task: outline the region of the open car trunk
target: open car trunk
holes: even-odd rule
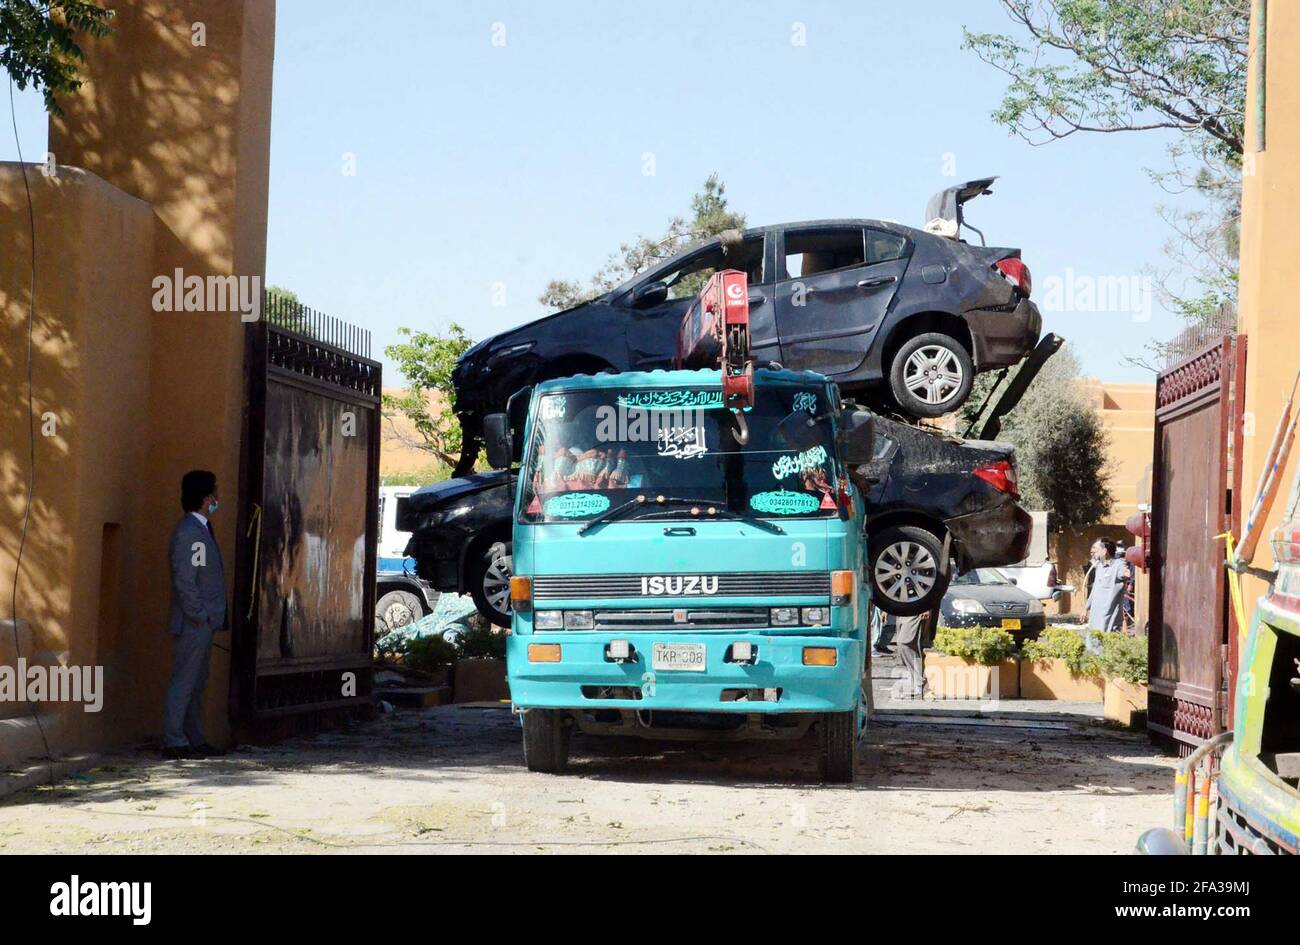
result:
[[[963,209],[966,203],[978,196],[992,193],[991,188],[997,176],[987,178],[977,179],[941,191],[932,197],[927,205],[923,229],[927,232],[953,239],[959,239],[961,227],[965,225],[977,233],[981,232],[965,223]]]

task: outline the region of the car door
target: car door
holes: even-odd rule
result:
[[[751,348],[759,362],[779,359],[773,301],[772,242],[763,231],[745,237],[741,261],[727,260],[717,242],[681,256],[673,263],[655,270],[631,289],[620,303],[629,309],[627,333],[628,361],[632,370],[648,370],[671,367],[683,316],[711,275],[720,268],[744,268],[749,278]],[[638,308],[634,301],[638,291],[655,282],[665,282],[669,298],[657,304]]]
[[[857,224],[823,224],[785,228],[777,239],[776,319],[782,363],[791,368],[817,371],[832,377],[852,372],[864,360],[903,277],[910,252],[910,242],[900,235]]]

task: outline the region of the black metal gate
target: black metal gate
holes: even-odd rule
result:
[[[231,706],[234,718],[245,721],[367,702],[370,696],[376,559],[381,380],[380,365],[369,358],[370,333],[286,300],[266,298],[262,319],[247,326],[246,390],[232,648]]]

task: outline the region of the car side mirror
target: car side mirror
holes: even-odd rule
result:
[[[514,457],[513,440],[511,434],[508,415],[504,413],[495,413],[484,416],[484,444],[489,465],[494,469],[508,469],[512,464]]]
[[[846,410],[841,414],[839,429],[837,435],[837,448],[842,462],[849,466],[858,466],[868,464],[873,460],[875,443],[874,428],[875,416],[870,410]]]
[[[632,305],[637,308],[643,308],[655,306],[667,300],[669,291],[668,285],[662,281],[652,281],[641,285],[634,290],[632,297]]]

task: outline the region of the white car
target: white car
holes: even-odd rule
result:
[[[1041,601],[1058,600],[1063,592],[1074,591],[1074,586],[1058,583],[1056,564],[1049,560],[1037,565],[1023,565],[994,568],[1003,578],[1012,582],[1020,589]]]

